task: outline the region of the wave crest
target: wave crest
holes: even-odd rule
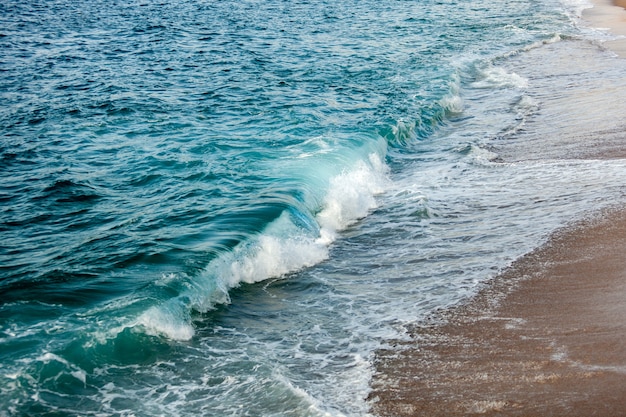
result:
[[[205,312],[214,309],[216,305],[230,302],[229,291],[243,283],[251,284],[272,278],[277,278],[317,264],[328,258],[329,247],[337,238],[339,232],[364,217],[377,206],[375,197],[386,189],[387,181],[387,167],[377,152],[373,152],[365,159],[358,160],[353,166],[328,180],[328,185],[322,204],[313,221],[308,220],[316,210],[306,214],[292,207],[285,210],[257,236],[241,243],[233,249],[212,260],[201,273],[189,278],[180,294],[176,297],[148,309],[140,315],[133,325],[149,334],[157,334],[178,340],[190,340],[195,334],[191,320],[191,311]],[[312,232],[311,223],[316,227]]]

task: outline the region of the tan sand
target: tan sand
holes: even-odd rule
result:
[[[607,416],[626,416],[626,255],[626,211],[609,213],[555,236],[549,244],[522,258],[470,303],[448,312],[438,319],[445,323],[415,328],[416,342],[380,353],[371,397],[374,413],[381,416],[566,416],[570,417]]]
[[[626,8],[626,0],[593,0],[594,7],[585,10],[582,17],[593,27],[606,29],[613,34],[626,37]],[[626,38],[604,42],[604,46],[612,50],[622,58],[626,58]]]

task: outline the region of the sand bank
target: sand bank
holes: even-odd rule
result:
[[[517,261],[474,300],[434,319],[433,323],[414,329],[415,343],[379,353],[378,374],[371,397],[375,414],[383,416],[465,416],[478,415],[519,416],[626,416],[626,279],[626,211],[616,211],[582,223],[554,236],[550,243]]]

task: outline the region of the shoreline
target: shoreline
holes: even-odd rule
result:
[[[394,341],[391,348],[377,351],[369,398],[372,414],[383,417],[418,416],[541,416],[549,417],[626,416],[626,241],[626,206],[593,214],[591,218],[581,219],[555,232],[546,244],[523,256],[486,284],[478,294],[460,305],[437,312],[428,320],[411,329],[409,341]],[[602,83],[567,84],[556,96],[547,95],[541,105],[542,118],[526,122],[526,130],[491,143],[501,162],[552,159],[626,159],[626,127],[621,120],[606,119],[601,110],[603,105],[619,105],[624,90],[620,74],[608,73]],[[626,9],[615,7],[619,0],[593,0],[596,6],[583,12],[583,19],[599,29],[611,26],[611,33],[625,38],[603,42],[603,47],[626,59]],[[599,46],[595,43],[581,43],[582,48],[556,52],[557,45],[534,51],[538,58],[564,59],[573,64],[576,73],[598,70],[593,50]],[[532,127],[547,120],[564,124],[550,136]],[[553,83],[567,72],[557,68],[555,73],[542,73],[538,76]],[[582,101],[598,112],[582,106],[588,114],[581,115],[579,107],[570,105]],[[606,53],[609,60],[621,61]],[[528,78],[536,74],[521,74]]]
[[[592,0],[594,6],[584,10],[582,14],[583,20],[589,23],[591,27],[606,29],[612,34],[623,38],[622,39],[610,40],[603,43],[606,48],[612,51],[622,58],[626,58],[626,0]]]
[[[374,414],[381,416],[469,416],[473,415],[524,416],[626,416],[626,321],[626,259],[622,256],[626,249],[626,210],[617,210],[583,221],[554,235],[549,243],[519,259],[474,298],[433,318],[431,322],[415,328],[412,335],[415,340],[378,353],[377,374],[370,399]]]

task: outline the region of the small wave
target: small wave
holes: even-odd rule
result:
[[[464,103],[460,93],[461,89],[461,78],[458,72],[454,74],[450,83],[449,93],[439,100],[439,103],[446,113],[450,115],[454,115],[462,113],[464,109]]]
[[[286,209],[257,236],[242,242],[230,251],[224,253],[212,260],[202,272],[186,279],[183,291],[176,297],[149,308],[130,326],[142,329],[150,335],[161,335],[178,340],[189,340],[195,335],[191,319],[192,311],[207,312],[217,305],[230,302],[229,291],[243,283],[251,284],[273,278],[281,277],[324,261],[329,255],[329,247],[337,238],[339,232],[365,216],[377,206],[376,196],[384,191],[387,183],[387,168],[378,153],[372,153],[365,159],[359,160],[350,168],[331,178],[321,207],[313,219],[309,219],[316,210],[307,213],[292,207]]]
[[[485,88],[489,89],[500,88],[515,88],[522,89],[528,86],[528,80],[525,78],[513,72],[509,72],[505,69],[501,67],[489,65],[489,66],[478,70],[477,80],[471,83],[471,87],[477,89],[481,89]]]
[[[80,182],[76,182],[67,179],[55,180],[54,183],[44,188],[40,196],[36,197],[37,200],[50,199],[58,203],[89,203],[99,199],[102,196],[96,191],[94,187],[89,184]]]

